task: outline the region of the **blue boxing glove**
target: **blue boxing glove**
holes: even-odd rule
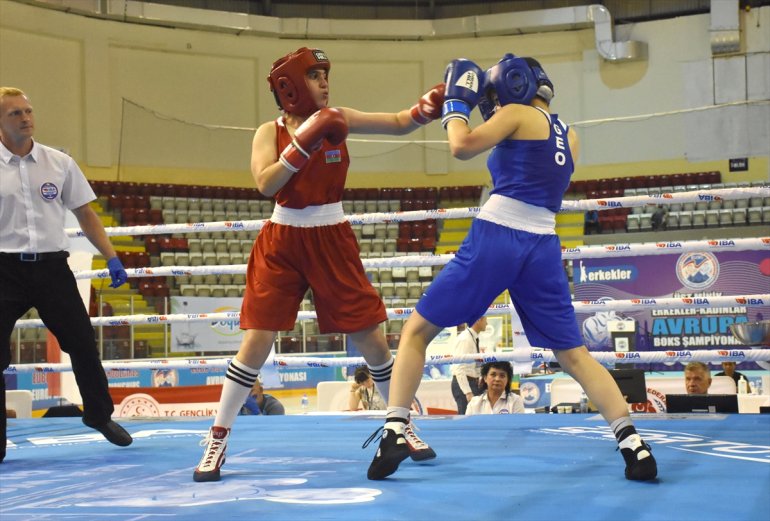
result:
[[[128,276],[126,271],[119,258],[117,257],[113,257],[108,260],[107,265],[112,282],[111,281],[110,287],[115,288],[119,287],[127,281]]]
[[[455,59],[446,67],[445,78],[446,87],[445,94],[445,100],[442,110],[442,124],[445,129],[449,120],[456,119],[461,119],[468,123],[471,111],[478,103],[480,96],[480,90],[483,78],[483,70],[472,61],[465,59]]]

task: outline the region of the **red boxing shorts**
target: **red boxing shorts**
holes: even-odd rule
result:
[[[379,324],[387,319],[384,304],[368,280],[360,259],[357,241],[349,223],[312,227],[299,227],[276,224],[268,220],[258,235],[248,262],[246,287],[241,310],[241,328],[274,331],[287,331],[293,329],[301,302],[308,288],[312,289],[320,333],[355,333]]]

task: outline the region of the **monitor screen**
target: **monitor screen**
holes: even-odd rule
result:
[[[640,369],[617,369],[609,371],[619,387],[621,392],[626,398],[627,403],[647,403],[647,397],[646,381],[644,371]]]
[[[666,394],[667,412],[672,413],[690,413],[695,412],[716,413],[738,413],[738,402],[736,394]]]

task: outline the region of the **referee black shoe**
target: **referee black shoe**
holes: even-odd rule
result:
[[[633,434],[623,439],[619,444],[619,448],[623,456],[626,463],[625,474],[626,479],[638,481],[648,481],[656,478],[657,474],[657,465],[650,446],[644,442],[638,434]]]
[[[376,454],[368,470],[367,475],[368,479],[373,480],[381,480],[392,474],[397,470],[400,463],[410,456],[410,450],[406,440],[403,434],[389,428],[380,428],[372,434],[364,445],[364,449],[372,441],[376,438],[381,429],[380,444]]]
[[[98,431],[111,443],[120,446],[130,446],[133,440],[130,434],[122,427],[114,421],[110,420],[103,424],[95,425],[91,425],[83,421],[85,425]]]

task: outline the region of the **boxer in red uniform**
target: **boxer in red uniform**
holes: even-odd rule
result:
[[[252,143],[251,171],[260,192],[275,199],[275,211],[256,239],[248,264],[246,289],[241,310],[241,328],[246,330],[239,351],[228,368],[214,424],[203,444],[206,448],[193,476],[195,481],[219,481],[231,427],[273,345],[278,331],[292,330],[302,300],[308,288],[312,289],[320,333],[345,332],[363,355],[379,390],[387,401],[393,359],[379,324],[387,319],[384,305],[367,278],[359,256],[359,248],[351,226],[344,216],[341,201],[350,158],[344,141],[349,133],[404,135],[440,117],[444,88],[443,84],[433,87],[412,107],[396,113],[369,113],[347,108],[328,108],[330,62],[323,51],[303,47],[273,63],[268,80],[282,114],[278,119],[262,124],[257,130]],[[423,460],[435,457],[435,452],[408,428],[412,460]]]

